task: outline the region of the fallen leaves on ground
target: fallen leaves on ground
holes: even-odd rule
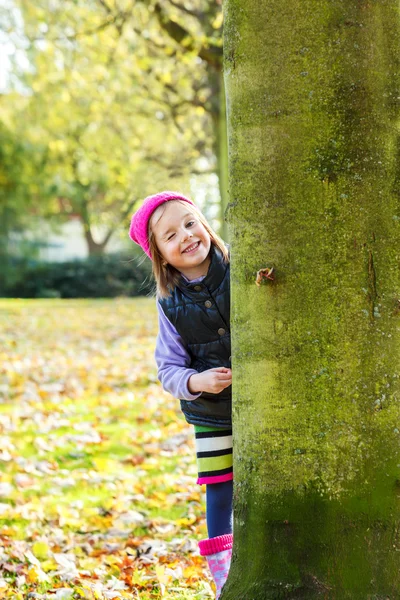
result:
[[[210,599],[213,595],[205,560],[198,555],[197,540],[205,536],[203,491],[196,483],[193,432],[180,415],[179,402],[163,392],[157,380],[154,353],[157,320],[154,299],[105,300],[0,300],[0,598],[113,600],[121,598],[160,599]]]

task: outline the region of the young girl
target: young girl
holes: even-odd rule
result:
[[[157,286],[157,305],[159,316],[159,329],[155,355],[158,368],[158,376],[164,389],[180,400],[182,410],[187,422],[194,425],[198,468],[198,484],[206,484],[206,512],[208,539],[199,542],[200,554],[206,556],[216,585],[218,598],[229,571],[232,543],[232,478],[231,385],[232,381],[230,347],[230,270],[228,252],[224,243],[213,230],[191,200],[176,192],[163,192],[146,198],[137,212],[133,215],[129,232],[132,240],[140,245],[153,262],[153,271]]]

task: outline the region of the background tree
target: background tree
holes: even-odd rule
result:
[[[16,137],[12,122],[12,117],[9,111],[6,109],[2,111],[3,119],[0,125],[0,259],[1,269],[0,278],[13,277],[13,266],[10,260],[10,233],[29,227],[34,216],[30,209],[30,198],[36,194],[38,189],[38,172],[42,167],[46,154],[46,149],[42,146],[35,147],[26,140]],[[15,106],[20,105],[21,99],[15,94],[13,100]],[[2,98],[0,98],[0,107],[2,108]]]
[[[47,160],[42,171],[42,193],[52,195],[54,201],[43,214],[48,218],[56,218],[57,222],[71,215],[79,216],[83,225],[90,253],[101,253],[132,210],[136,200],[162,186],[188,189],[188,181],[193,175],[200,179],[214,169],[212,125],[204,106],[208,93],[204,67],[198,56],[198,48],[182,48],[162,32],[153,7],[139,2],[50,2],[46,0],[34,4],[17,1],[23,20],[21,38],[30,62],[30,68],[15,66],[29,100],[16,120],[20,127],[17,133],[28,137],[31,142],[45,144],[48,148]],[[93,230],[102,228],[102,238],[96,238]],[[25,125],[27,120],[35,125],[27,129]]]
[[[170,1],[166,3],[154,2],[154,9],[162,29],[167,35],[179,45],[184,52],[190,51],[196,53],[206,69],[207,86],[208,90],[203,105],[211,118],[213,126],[213,147],[215,155],[221,201],[220,211],[221,219],[221,235],[227,240],[228,234],[224,215],[228,204],[228,166],[226,116],[226,102],[222,68],[222,38],[221,34],[222,22],[221,2],[208,2],[203,0],[199,3],[193,3],[190,8],[187,3]],[[187,15],[192,16],[192,22],[188,22]],[[193,28],[193,19],[195,24]]]
[[[400,374],[399,370],[400,314],[400,208],[398,199],[396,141],[399,125],[399,8],[397,2],[321,2],[284,3],[273,0],[225,0],[225,71],[229,114],[230,190],[231,202],[229,214],[232,230],[232,307],[234,390],[235,500],[235,545],[231,573],[221,599],[324,598],[337,599],[396,598],[400,587],[399,420]],[[274,266],[275,279],[259,287],[254,283],[258,269]]]
[[[191,102],[194,89],[201,89],[202,71],[198,66],[192,87],[188,77],[188,61],[180,61],[160,43],[153,31],[159,23],[150,10],[139,3],[73,2],[44,2],[36,3],[19,3],[23,20],[23,39],[31,65],[21,75],[29,101],[20,120],[22,130],[27,120],[36,125],[24,132],[32,141],[48,144],[48,159],[42,173],[43,193],[50,192],[55,201],[47,217],[79,216],[83,225],[90,253],[102,253],[111,236],[132,210],[137,199],[153,191],[159,182],[171,179],[171,186],[184,187],[191,173],[202,173],[196,163],[200,157],[211,155],[211,146],[206,137],[210,132],[200,102],[194,107]],[[95,240],[93,229],[102,226],[103,238]],[[172,99],[165,92],[169,88],[179,90]]]

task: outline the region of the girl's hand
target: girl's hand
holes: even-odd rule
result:
[[[223,367],[216,368],[213,368],[203,372],[192,375],[189,379],[188,384],[189,393],[195,394],[203,392],[208,392],[213,394],[217,394],[232,384],[232,373],[231,369]]]

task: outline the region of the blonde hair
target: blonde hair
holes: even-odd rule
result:
[[[149,243],[152,260],[153,273],[156,284],[156,293],[159,298],[164,298],[168,297],[177,285],[181,277],[181,273],[171,265],[166,263],[156,244],[155,237],[151,229],[149,219]],[[218,248],[222,254],[224,263],[229,263],[229,254],[224,242],[211,227],[202,213],[195,206],[183,201],[178,200],[170,200],[183,204],[191,213],[195,215],[206,230],[210,237],[211,243],[214,247]]]

